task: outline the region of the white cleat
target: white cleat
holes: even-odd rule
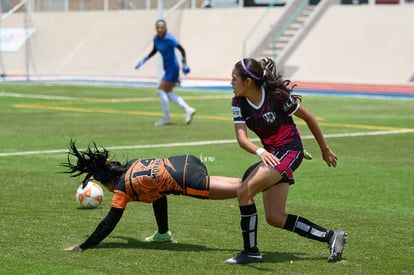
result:
[[[332,236],[328,242],[329,244],[330,255],[328,258],[328,262],[336,262],[341,260],[344,247],[347,237],[347,233],[343,231],[338,231],[334,230]]]
[[[161,118],[160,120],[155,123],[154,122],[154,126],[161,126],[168,125],[172,124],[172,121],[169,119]]]
[[[196,110],[194,108],[190,108],[190,109],[186,111],[185,124],[187,125],[191,123],[193,119],[194,114],[195,116]]]
[[[304,157],[303,158],[307,160],[312,160],[313,158],[311,154],[306,150],[303,150],[304,154]]]

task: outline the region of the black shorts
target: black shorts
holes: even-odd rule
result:
[[[174,165],[175,170],[169,169],[169,172],[176,182],[182,187],[183,191],[183,195],[191,196],[202,199],[209,199],[209,185],[210,183],[208,173],[206,166],[202,163],[200,159],[192,155],[184,155],[180,156],[168,157],[169,161]]]

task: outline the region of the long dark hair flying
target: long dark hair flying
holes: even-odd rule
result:
[[[69,169],[63,173],[71,174],[71,177],[76,177],[86,173],[86,178],[82,181],[84,189],[91,177],[105,185],[111,183],[116,178],[123,174],[128,169],[118,161],[110,161],[108,158],[109,152],[103,147],[101,151],[93,141],[93,147],[88,146],[84,151],[81,151],[76,147],[74,139],[70,141],[67,162],[61,164]],[[70,157],[75,157],[77,158],[76,162],[72,162]]]
[[[252,58],[245,58],[235,64],[235,66],[240,77],[244,80],[250,77],[258,87],[262,86],[268,91],[280,94],[283,98],[287,99],[291,94],[296,85],[297,84],[292,84],[290,80],[284,79],[280,72],[277,70],[275,62],[271,58],[265,57],[258,61]],[[301,96],[292,94],[292,96],[301,101]]]

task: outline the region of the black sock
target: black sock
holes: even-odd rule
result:
[[[252,205],[240,206],[241,220],[240,225],[241,227],[245,251],[258,252],[257,243],[257,217],[258,217],[256,208],[254,202]]]
[[[169,230],[168,225],[168,211],[167,198],[168,197],[164,196],[152,203],[155,217],[158,228],[158,233],[163,234],[167,232]]]
[[[320,226],[315,224],[308,220],[299,216],[289,214],[285,224],[284,229],[294,232],[304,237],[316,240],[323,242],[327,241],[330,234],[328,230]]]

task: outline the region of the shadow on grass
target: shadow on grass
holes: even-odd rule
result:
[[[202,245],[183,243],[178,242],[174,243],[167,242],[163,243],[158,243],[141,241],[133,238],[120,236],[112,236],[112,238],[116,238],[121,239],[127,241],[127,243],[123,242],[104,242],[98,245],[96,249],[116,248],[120,248],[129,249],[134,248],[141,249],[160,250],[183,251],[233,251],[228,249],[212,248],[207,247]]]
[[[229,259],[232,255],[236,255],[240,250],[222,248],[212,247],[207,247],[203,245],[184,243],[176,242],[178,243],[159,243],[147,242],[128,237],[120,236],[112,236],[112,238],[120,239],[127,242],[104,242],[98,245],[96,249],[114,249],[112,248],[121,249],[140,249],[159,250],[182,251],[192,251],[196,252],[205,251],[220,251],[229,252]],[[292,263],[302,261],[316,261],[327,260],[323,257],[308,257],[307,253],[266,251],[262,251],[263,258],[263,262],[268,263],[283,263],[288,262]]]
[[[281,264],[285,263],[296,264],[301,261],[317,261],[326,260],[326,258],[320,257],[307,257],[307,253],[278,252],[270,251],[272,252],[266,251],[262,251],[263,262],[259,263],[254,263],[243,265],[239,265],[245,269],[246,274],[253,272],[255,274],[258,272],[264,272],[275,273],[275,269],[278,266],[266,265],[267,264]],[[230,265],[223,265],[226,266],[232,266]],[[234,255],[238,252],[236,252],[232,255]]]
[[[292,263],[302,261],[318,261],[325,260],[328,258],[320,257],[309,257],[308,258],[307,253],[280,252],[276,252],[270,251],[272,252],[264,251],[266,252],[262,252],[263,260],[264,262],[273,263],[281,263],[290,262]]]

